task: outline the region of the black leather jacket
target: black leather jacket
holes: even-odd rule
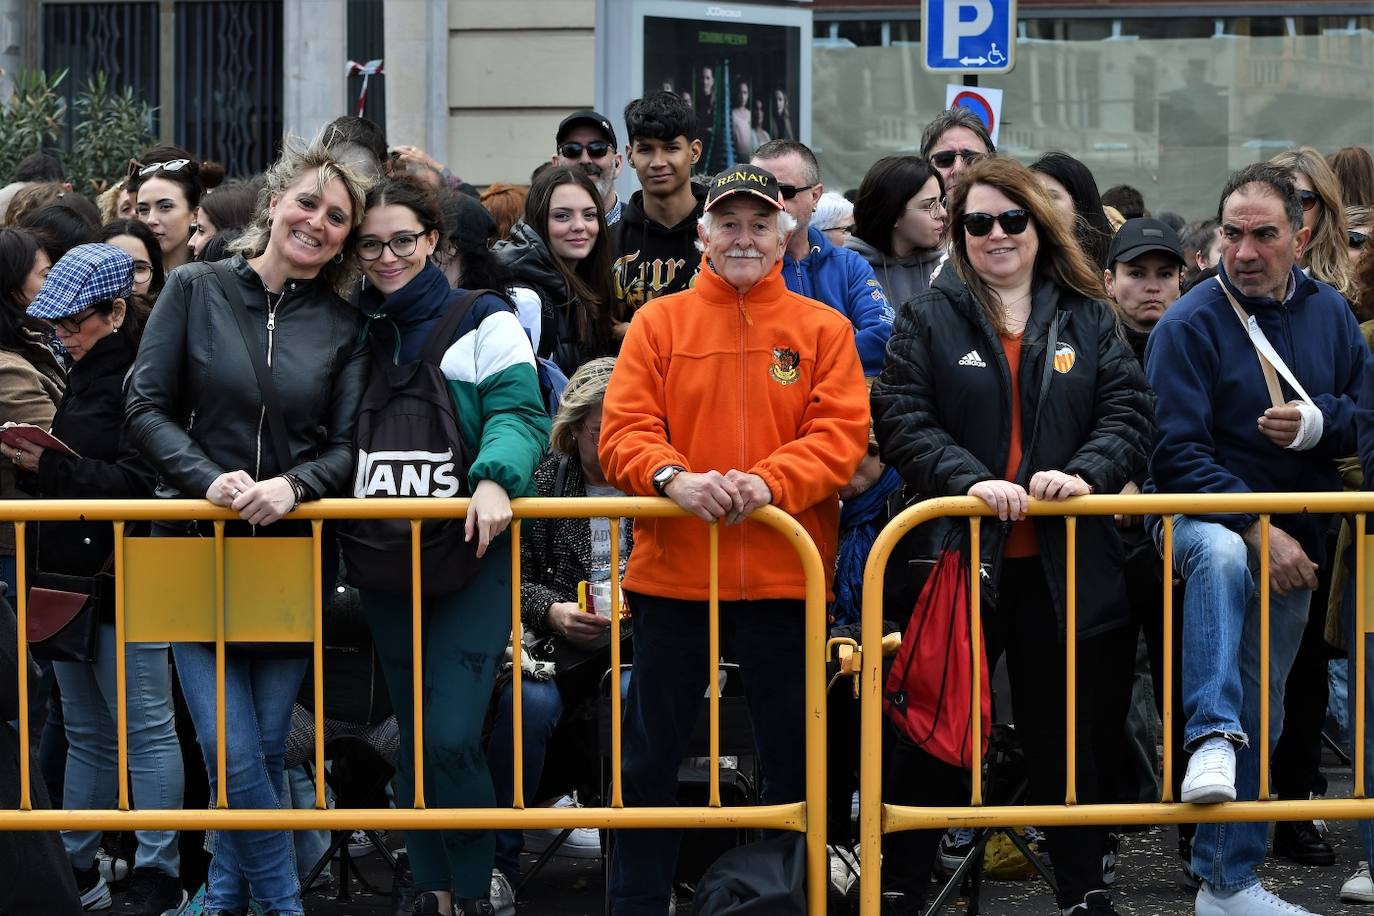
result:
[[[207,264],[191,264],[173,271],[150,317],[133,371],[126,406],[126,429],[131,440],[160,475],[159,495],[201,498],[219,474],[241,469],[258,481],[290,471],[305,485],[307,499],[343,493],[351,481],[353,429],[368,371],[367,355],[358,344],[359,314],[321,280],[292,280],[270,315],[262,281],[240,255],[226,265],[238,281],[258,338],[253,342],[265,352],[284,417],[292,467],[279,468],[249,353],[218,277]]]

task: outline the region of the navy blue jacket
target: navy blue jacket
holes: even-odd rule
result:
[[[846,315],[855,329],[856,342],[865,376],[876,376],[882,371],[887,343],[892,330],[894,310],[868,262],[857,252],[835,247],[820,230],[808,228],[809,252],[800,262],[785,254],[782,273],[788,290],[824,303]]]
[[[1156,395],[1159,436],[1149,465],[1156,490],[1177,493],[1340,491],[1343,485],[1334,460],[1355,453],[1357,403],[1368,352],[1350,307],[1336,290],[1293,269],[1294,292],[1285,302],[1242,296],[1219,269],[1217,280],[1201,283],[1171,306],[1151,333],[1146,350],[1146,376]],[[1271,404],[1255,347],[1217,282],[1225,282],[1239,304],[1255,318],[1262,331],[1323,414],[1323,433],[1320,442],[1310,450],[1292,451],[1273,444],[1258,429],[1257,420]],[[1275,524],[1297,539],[1312,560],[1322,562],[1324,519],[1316,516],[1275,516]],[[1241,533],[1257,519],[1255,515],[1206,517]],[[1285,400],[1299,397],[1279,376]]]

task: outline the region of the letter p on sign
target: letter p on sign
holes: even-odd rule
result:
[[[960,41],[965,38],[970,38],[983,34],[993,23],[993,8],[990,0],[946,0],[944,7],[942,54],[946,59],[955,59],[960,57]],[[963,18],[964,11],[971,8],[974,14],[970,21]]]

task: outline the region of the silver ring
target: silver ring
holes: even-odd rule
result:
[[[20,452],[16,449],[13,453],[11,457],[13,462],[16,466],[20,466]]]
[[[235,499],[239,496],[241,491],[237,487],[230,490],[231,495],[231,499]]]

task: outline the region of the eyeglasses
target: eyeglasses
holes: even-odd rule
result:
[[[968,234],[977,237],[987,236],[992,230],[994,222],[1000,224],[1004,232],[1009,235],[1019,235],[1025,231],[1031,218],[1030,210],[1017,208],[1005,211],[996,215],[979,212],[965,213],[961,223]]]
[[[1303,189],[1297,191],[1302,211],[1311,211],[1316,205],[1318,201],[1318,195],[1312,191]]]
[[[132,270],[133,279],[137,282],[145,282],[151,279],[152,275],[152,265],[147,262],[135,262]]]
[[[803,186],[794,186],[786,184],[778,184],[779,190],[784,200],[792,200],[800,193],[814,188],[816,184],[810,184]]]
[[[946,205],[946,198],[941,197],[939,198],[932,198],[924,202],[918,202],[915,206],[904,208],[909,212],[925,212],[933,216],[937,210],[943,210]]]
[[[949,168],[954,165],[956,158],[962,159],[966,165],[972,165],[985,158],[988,154],[968,149],[960,149],[956,150],[946,150],[934,153],[930,157],[930,161],[937,167],[943,169]]]
[[[390,249],[393,255],[399,258],[408,257],[415,253],[418,238],[427,233],[420,231],[395,235],[388,241],[372,238],[362,238],[356,244],[356,251],[359,258],[365,261],[375,261],[381,257],[384,249]]]
[[[833,230],[839,232],[844,235],[852,235],[856,227],[856,224],[849,224],[832,227]]]
[[[163,171],[172,172],[181,170],[190,164],[192,160],[186,159],[177,159],[166,162],[156,163],[139,168],[137,173],[140,177],[144,177],[154,174],[159,171]]]
[[[54,320],[50,322],[54,329],[60,330],[69,335],[75,335],[80,333],[84,323],[99,314],[98,310],[93,305],[80,317],[70,316]]]
[[[1348,230],[1348,245],[1350,249],[1362,249],[1368,240],[1368,233],[1353,230]]]
[[[614,149],[613,144],[605,141],[592,141],[586,144],[571,141],[562,144],[558,147],[558,151],[563,158],[570,159],[578,159],[585,149],[593,159],[601,159]]]

